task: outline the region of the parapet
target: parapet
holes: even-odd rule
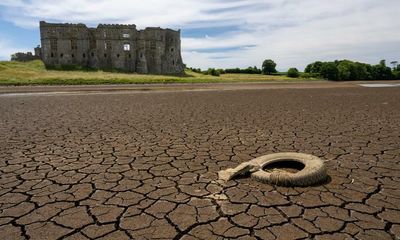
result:
[[[124,29],[129,28],[136,29],[136,25],[134,24],[100,24],[96,27],[99,28],[109,28],[120,29]]]
[[[73,27],[88,28],[85,24],[81,23],[48,23],[44,21],[40,21],[40,27]],[[134,24],[98,24],[97,29],[108,28],[117,29],[135,29],[136,31],[136,25]],[[166,29],[158,27],[147,27],[143,30],[139,30],[142,31],[165,31],[175,33],[180,33],[180,28],[179,30],[175,30],[167,28]],[[89,28],[91,29],[95,29],[97,28]]]
[[[85,24],[81,23],[73,24],[75,23],[48,23],[44,21],[40,21],[40,27],[80,27],[87,28],[87,26]]]

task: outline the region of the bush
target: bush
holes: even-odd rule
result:
[[[296,69],[298,68],[290,68],[287,73],[287,76],[293,78],[298,78],[300,75],[298,70]]]
[[[216,71],[220,74],[225,74],[226,73],[224,69],[216,69]]]
[[[209,68],[205,73],[206,75],[219,76],[220,76],[220,72],[214,68]]]
[[[236,68],[232,69],[225,69],[225,73],[236,74],[242,74],[240,73],[249,74],[260,74],[262,73],[261,69],[259,69],[255,66],[253,67],[249,67],[245,69]]]
[[[319,74],[315,73],[308,73],[302,72],[304,73],[300,73],[300,78],[321,78],[321,76]]]
[[[199,68],[193,68],[192,67],[188,68],[188,69],[196,73],[202,73],[201,69]]]

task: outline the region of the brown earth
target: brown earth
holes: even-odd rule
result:
[[[237,84],[203,88],[190,87],[193,91],[155,91],[141,92],[124,89],[105,93],[97,89],[91,94],[86,90],[59,87],[55,90],[64,94],[0,95],[0,238],[11,239],[279,239],[399,239],[400,233],[400,88],[364,88],[351,84],[330,84],[321,86],[315,83],[304,87],[272,87],[278,85],[250,85],[241,91]],[[304,188],[292,188],[276,187],[243,178],[223,184],[216,181],[218,171],[262,155],[283,151],[293,151],[313,154],[326,160],[331,180],[325,184]],[[1,88],[0,92],[39,92],[48,90],[27,88]]]

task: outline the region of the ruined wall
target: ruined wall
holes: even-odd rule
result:
[[[39,59],[40,59],[40,56],[36,55],[33,55],[32,52],[25,52],[27,53],[22,52],[18,52],[11,55],[11,61],[16,61],[25,62],[34,60]]]
[[[131,72],[159,74],[176,74],[184,72],[181,55],[180,40],[180,32],[168,29],[154,28],[147,28],[138,32],[135,25],[113,25],[101,24],[96,28],[88,28],[83,24],[53,24],[44,22],[40,22],[40,27],[42,47],[41,57],[47,67],[75,65],[92,68],[101,69],[116,69]]]

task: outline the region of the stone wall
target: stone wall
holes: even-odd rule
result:
[[[36,55],[33,55],[32,52],[25,52],[27,53],[22,52],[18,52],[11,55],[11,61],[16,61],[25,62],[34,60],[39,59],[40,59],[40,56]]]
[[[135,25],[114,25],[101,24],[96,28],[89,28],[82,24],[59,24],[42,22],[40,22],[41,41],[42,45],[41,52],[41,58],[47,67],[67,66],[74,65],[91,68],[107,70],[115,69],[130,72],[157,74],[178,74],[183,73],[184,68],[181,56],[181,50],[180,31],[176,31],[168,29],[154,28],[147,28],[143,30],[137,30]]]

